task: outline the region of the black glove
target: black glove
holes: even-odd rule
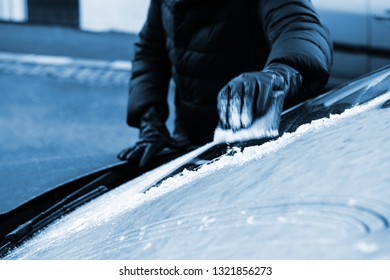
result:
[[[286,95],[294,96],[298,91],[302,82],[302,78],[298,71],[289,66],[279,63],[274,63],[265,68],[264,71],[244,73],[230,81],[219,93],[217,103],[220,120],[220,126],[224,129],[231,129],[235,131],[249,127],[257,119],[264,115],[267,111],[273,99],[277,98],[283,102]],[[284,96],[280,99],[281,91]]]
[[[169,132],[166,127],[165,123],[155,107],[151,108],[141,117],[139,139],[135,145],[129,148],[125,149],[118,154],[118,159],[137,162],[140,167],[145,166],[149,161],[151,157],[166,147],[169,147],[173,145]]]

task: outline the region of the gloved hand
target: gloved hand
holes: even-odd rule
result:
[[[230,129],[234,131],[249,127],[257,119],[266,113],[271,103],[273,98],[280,98],[280,92],[285,93],[281,101],[284,101],[285,96],[289,95],[293,96],[297,93],[302,83],[302,78],[298,71],[291,67],[280,63],[273,63],[260,72],[254,72],[244,73],[233,79],[219,92],[217,103],[220,120],[219,126],[223,129]]]
[[[172,140],[164,122],[161,116],[156,108],[150,108],[141,118],[140,124],[140,128],[139,139],[135,145],[129,148],[122,150],[118,155],[118,159],[137,162],[140,167],[145,166],[149,161],[151,157],[166,147],[169,147],[173,145]]]

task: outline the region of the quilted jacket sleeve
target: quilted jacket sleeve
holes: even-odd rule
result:
[[[259,10],[260,20],[267,38],[270,49],[267,65],[274,62],[279,62],[284,63],[298,70],[303,77],[303,84],[298,96],[290,96],[286,99],[286,103],[296,103],[316,95],[323,89],[328,80],[330,69],[332,62],[333,49],[328,30],[321,22],[319,17],[316,13],[310,0],[261,0],[259,3]]]
[[[168,91],[170,76],[170,65],[166,48],[166,43],[165,32],[163,28],[161,16],[161,1],[157,0],[152,0],[149,9],[147,19],[139,35],[139,40],[135,45],[135,55],[133,60],[132,73],[129,88],[129,94],[127,116],[127,123],[131,126],[138,127],[142,114],[151,106],[155,106],[161,115],[166,119],[168,115],[167,95]]]

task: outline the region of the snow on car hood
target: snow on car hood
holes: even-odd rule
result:
[[[259,146],[247,148],[233,156],[224,157],[195,171],[187,171],[166,180],[156,188],[143,192],[145,188],[193,156],[202,152],[212,144],[207,145],[185,156],[131,181],[87,204],[61,219],[9,254],[5,259],[262,259],[319,259],[326,258],[365,259],[390,258],[390,205],[386,202],[390,201],[390,152],[388,148],[388,132],[390,128],[390,109],[378,109],[390,97],[388,93],[368,103],[351,109],[339,115],[335,115],[300,126],[295,133],[286,133],[276,140]]]

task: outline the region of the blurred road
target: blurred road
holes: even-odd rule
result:
[[[63,56],[94,59],[121,60],[129,60],[133,55],[133,44],[137,37],[133,35],[118,33],[97,33],[81,31],[74,29],[68,28],[44,26],[21,24],[3,24],[0,24],[0,51],[4,52],[23,53],[29,53],[46,55]]]
[[[135,35],[112,33],[90,33],[66,28],[34,26],[14,24],[0,24],[0,205],[0,213],[7,211],[24,201],[63,182],[104,165],[117,161],[116,154],[123,148],[133,143],[137,137],[137,130],[127,127],[125,121],[127,97],[127,86],[130,70],[126,63],[130,66]]]

